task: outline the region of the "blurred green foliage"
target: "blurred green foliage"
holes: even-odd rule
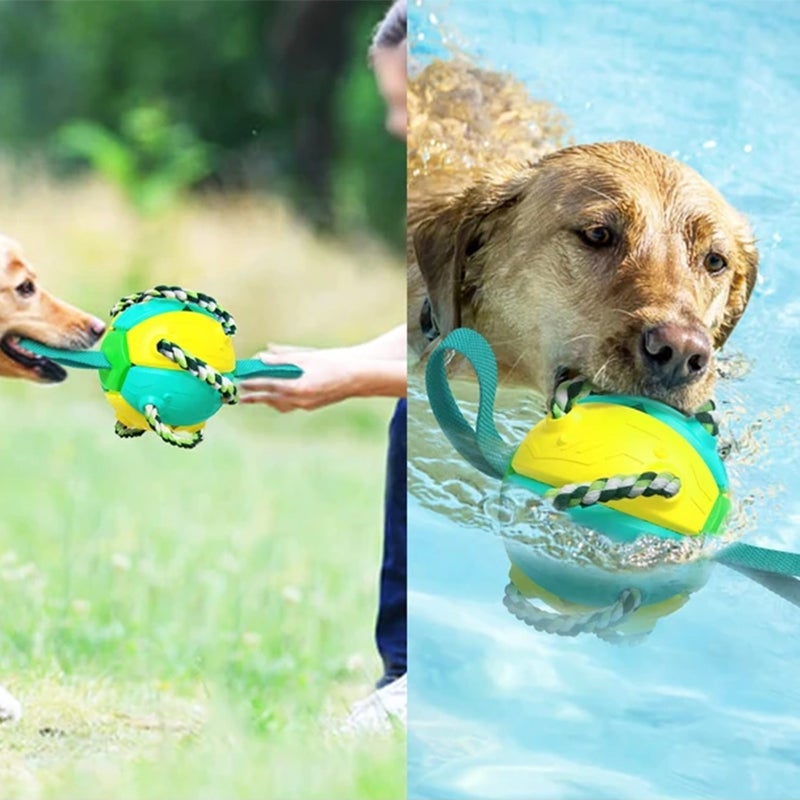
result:
[[[5,0],[0,3],[0,146],[18,158],[42,153],[61,171],[87,163],[115,182],[141,211],[157,210],[189,185],[209,191],[262,190],[288,195],[302,213],[320,227],[342,233],[368,229],[400,249],[403,245],[405,221],[405,150],[384,131],[384,108],[365,56],[372,30],[389,5],[383,0],[245,0],[88,2],[55,0]]]
[[[59,130],[57,141],[65,155],[81,157],[88,161],[92,167],[121,189],[136,209],[142,213],[158,213],[177,201],[180,192],[212,173],[212,161],[209,147],[198,140],[189,126],[171,123],[163,110],[157,107],[137,107],[124,112],[119,136],[91,120],[79,120],[69,123]]]

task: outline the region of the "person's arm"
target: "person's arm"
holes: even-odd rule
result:
[[[354,354],[372,358],[401,360],[405,362],[407,358],[407,324],[403,324],[369,341],[351,348]]]
[[[277,346],[256,356],[268,364],[291,362],[303,369],[303,376],[295,380],[250,379],[241,383],[241,398],[243,403],[263,403],[283,412],[300,409],[313,410],[348,398],[377,396],[402,397],[406,395],[407,381],[405,325],[398,327],[368,342],[350,347],[323,349],[291,349],[285,346]]]
[[[276,343],[269,343],[265,351],[256,356],[260,357],[265,354],[284,356],[288,353],[294,353],[315,350],[323,350],[329,353],[337,351],[346,351],[351,357],[366,358],[407,360],[407,326],[402,324],[375,338],[361,344],[340,348],[325,348],[301,347]]]

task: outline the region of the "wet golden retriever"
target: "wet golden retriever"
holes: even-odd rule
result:
[[[56,347],[76,349],[91,347],[104,332],[105,326],[101,320],[57,299],[40,287],[36,273],[16,242],[0,234],[0,377],[14,377],[49,383],[60,382],[66,378],[66,371],[53,361],[30,353],[20,346],[19,339],[25,337]],[[20,704],[0,685],[0,722],[17,719],[21,712]]]
[[[409,334],[412,347],[420,352],[456,326],[478,329],[494,347],[503,378],[531,386],[547,396],[559,375],[584,375],[605,391],[650,395],[688,412],[708,399],[714,382],[714,351],[724,343],[744,311],[756,279],[758,255],[748,223],[706,180],[685,164],[631,141],[570,146],[547,155],[533,165],[506,164],[488,168],[484,178],[450,193],[440,185],[436,192],[409,189]]]

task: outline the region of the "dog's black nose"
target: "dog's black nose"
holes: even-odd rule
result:
[[[642,333],[641,346],[645,362],[659,382],[668,389],[693,382],[701,377],[706,371],[711,355],[711,344],[708,335],[702,327],[673,323],[667,323],[647,329]]]

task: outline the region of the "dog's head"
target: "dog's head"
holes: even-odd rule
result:
[[[755,282],[758,256],[747,221],[690,167],[633,142],[618,142],[566,148],[527,168],[500,171],[457,196],[427,203],[414,220],[413,247],[440,334],[463,324],[480,330],[490,341],[507,376],[551,392],[557,371],[582,374],[606,391],[648,395],[689,411],[709,397],[714,379],[714,350],[723,344],[742,315]]]
[[[19,338],[29,338],[54,347],[77,349],[91,347],[104,332],[105,326],[102,321],[55,298],[40,287],[34,269],[24,257],[18,243],[0,234],[0,376],[24,378],[40,382],[58,382],[64,380],[66,372],[62,367],[49,359],[32,354],[20,345]]]

